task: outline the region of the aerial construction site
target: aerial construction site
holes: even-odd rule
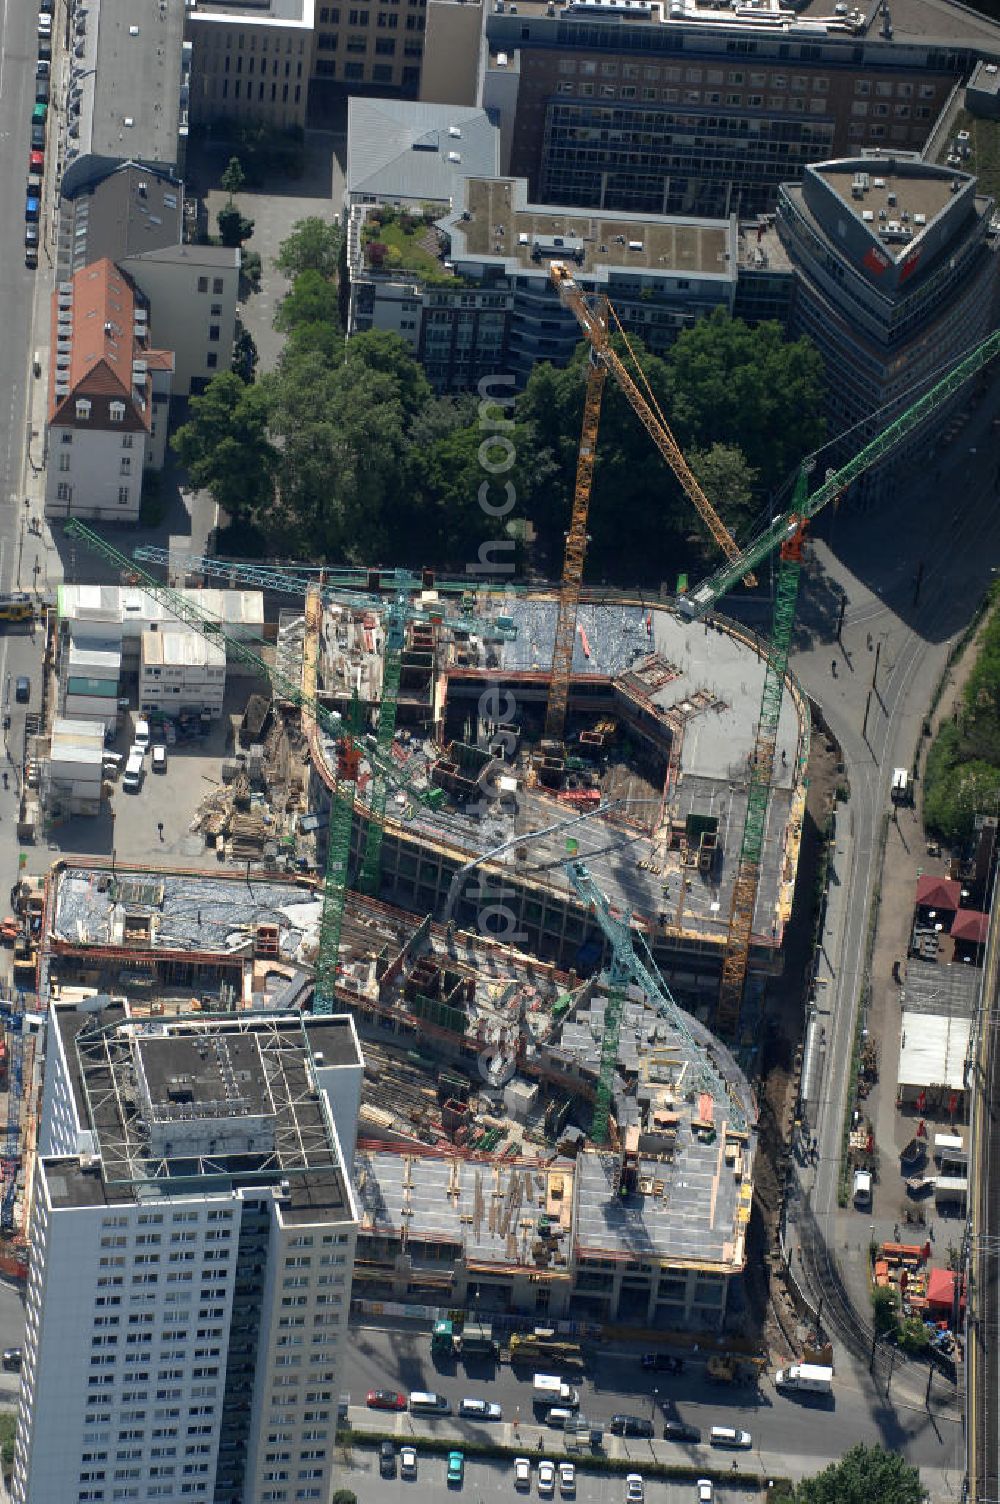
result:
[[[789,509],[740,550],[695,481],[651,397],[645,397],[611,346],[608,301],[585,302],[565,267],[554,262],[551,276],[592,344],[577,479],[560,586],[519,588],[396,569],[269,567],[140,547],[129,560],[75,518],[67,530],[120,571],[131,633],[142,627],[136,713],[173,747],[169,694],[194,695],[168,677],[212,673],[213,708],[178,702],[177,739],[231,709],[227,758],[190,824],[192,869],[106,861],[60,864],[49,873],[34,963],[40,997],[74,1006],[106,994],[148,1014],[274,1010],[353,1014],[367,1059],[353,1164],[361,1214],[354,1296],[508,1312],[717,1331],[726,1320],[729,1287],[744,1269],[757,1145],[755,1091],[767,981],[780,973],[799,860],[810,746],[810,710],[787,666],[806,523],[989,358],[983,346],[810,495],[803,468]],[[602,386],[609,373],[623,390],[725,558],[713,576],[672,602],[584,591],[587,516]],[[778,556],[770,643],[720,613],[720,600],[772,553]],[[85,662],[88,625],[66,596],[51,663]],[[206,657],[154,639],[164,611],[213,651]],[[220,864],[206,873],[205,846]]]

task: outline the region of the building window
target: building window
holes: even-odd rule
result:
[[[130,487],[121,485],[118,489],[118,505],[128,505],[130,497]],[[150,1279],[155,1280],[155,1276],[149,1276]]]
[[[124,434],[122,441],[122,449],[131,449],[133,446],[133,434]]]
[[[218,342],[220,337],[220,326],[217,324],[213,324],[209,326],[209,338],[210,342]]]
[[[71,456],[67,453],[59,453],[59,464],[58,468],[61,473],[67,473],[70,469]]]
[[[63,431],[61,434],[61,442],[64,444],[72,444],[73,436],[71,431]]]
[[[869,80],[861,79],[856,79],[855,84],[854,91],[857,96],[866,97],[870,96],[871,85]]]
[[[198,279],[198,293],[208,293],[208,278],[204,276],[200,276]]]
[[[115,423],[120,423],[124,421],[125,413],[125,406],[124,402],[118,401],[112,401],[109,405],[110,422]]]
[[[131,460],[129,456],[123,456],[120,461],[120,475],[130,475],[131,471]]]
[[[68,484],[64,482],[60,482],[57,486],[57,499],[61,501],[70,502],[72,497],[72,487]]]
[[[77,399],[75,406],[75,414],[78,421],[88,421],[91,413],[91,402],[87,399]]]
[[[217,296],[222,294],[224,290],[224,279],[220,277],[213,278],[213,295]]]
[[[217,369],[218,359],[217,353],[213,351],[208,353],[206,359],[206,364],[208,369]]]

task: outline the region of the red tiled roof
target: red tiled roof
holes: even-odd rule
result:
[[[957,911],[961,903],[961,886],[958,881],[925,873],[917,880],[916,895],[916,904],[922,907]]]
[[[975,944],[986,944],[989,925],[989,916],[979,911],[961,908],[956,912],[950,931],[952,938]]]
[[[52,352],[49,383],[49,421],[63,426],[76,424],[76,400],[88,397],[92,403],[89,427],[110,426],[108,407],[113,400],[126,402],[126,420],[119,426],[126,431],[150,426],[151,418],[148,377],[143,384],[144,404],[135,398],[132,377],[133,360],[146,357],[142,340],[134,334],[137,297],[130,279],[106,257],[77,271],[72,278],[71,334],[67,365],[59,366],[59,291],[52,294]],[[56,396],[56,378],[70,386],[67,394]]]

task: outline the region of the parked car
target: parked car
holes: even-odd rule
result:
[[[44,150],[38,149],[30,151],[29,158],[29,172],[34,173],[40,173],[44,172],[45,159]]]
[[[540,1495],[553,1495],[555,1486],[555,1465],[549,1459],[544,1459],[538,1462],[538,1491]]]
[[[379,1466],[381,1478],[395,1478],[397,1465],[395,1446],[393,1442],[387,1440],[381,1443],[379,1449]]]
[[[699,1479],[697,1482],[698,1496],[698,1504],[713,1504],[714,1496],[714,1488],[712,1480],[708,1479]]]
[[[31,692],[31,682],[29,677],[21,675],[17,677],[15,684],[15,700],[19,703],[26,704],[30,702]]]
[[[751,1434],[741,1429],[723,1426],[712,1426],[710,1433],[710,1444],[714,1446],[736,1449],[748,1449],[752,1447],[752,1439]]]
[[[30,144],[32,149],[39,149],[44,150],[45,142],[45,126],[38,122],[32,121],[31,128]]]
[[[626,1504],[643,1504],[644,1498],[644,1484],[642,1476],[636,1473],[631,1473],[626,1476]]]
[[[47,104],[50,97],[50,90],[49,79],[36,79],[35,88],[35,95],[36,103],[40,103]]]
[[[36,269],[38,265],[38,253],[36,244],[26,245],[25,254],[25,264],[28,269]]]
[[[498,1421],[502,1419],[502,1410],[500,1405],[481,1398],[466,1398],[461,1400],[459,1407],[459,1415],[468,1418],[476,1418],[489,1421]]]
[[[378,1389],[368,1391],[366,1397],[366,1404],[368,1408],[397,1411],[405,1410],[407,1403],[405,1395],[395,1391]]]
[[[560,1490],[563,1496],[572,1496],[575,1492],[575,1465],[570,1462],[560,1462],[559,1467],[559,1480]]]
[[[43,12],[39,14],[37,22],[37,32],[39,39],[45,39],[50,41],[52,28],[52,16]]]
[[[4,1350],[0,1359],[0,1364],[5,1372],[15,1372],[20,1371],[22,1364],[22,1349],[19,1347],[12,1347]]]
[[[39,241],[39,232],[37,223],[27,223],[25,227],[25,246],[29,249],[37,249]]]
[[[458,1450],[452,1450],[448,1455],[447,1471],[446,1478],[449,1485],[461,1486],[464,1478],[464,1454]]]
[[[167,768],[167,754],[165,746],[157,744],[152,747],[151,756],[151,764],[154,772],[165,773]]]
[[[40,57],[36,62],[36,78],[50,78],[51,65],[49,60]]]
[[[643,1438],[652,1438],[654,1433],[653,1422],[649,1419],[629,1414],[619,1413],[612,1417],[610,1427],[612,1434],[628,1437]]]
[[[657,1372],[682,1373],[684,1369],[684,1360],[662,1352],[651,1352],[642,1355],[641,1365],[644,1370]]]
[[[32,122],[44,125],[47,115],[48,108],[46,103],[36,101],[33,107],[32,118]]]
[[[25,219],[29,222],[37,222],[40,214],[40,202],[39,198],[34,196],[29,193],[26,198],[25,207]]]
[[[669,1441],[698,1443],[701,1439],[701,1433],[699,1428],[686,1423],[668,1421],[664,1427],[664,1439]]]
[[[514,1463],[514,1488],[522,1491],[530,1489],[531,1469],[530,1459],[523,1457],[516,1457]]]
[[[406,1445],[400,1448],[399,1459],[401,1476],[405,1478],[416,1478],[418,1469],[416,1448],[411,1445]]]
[[[43,36],[40,32],[38,43],[38,54],[39,60],[47,61],[51,61],[51,33],[47,33]]]

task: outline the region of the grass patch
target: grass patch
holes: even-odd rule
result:
[[[977,175],[979,192],[1000,198],[1000,120],[993,120],[975,116],[963,109],[958,112],[954,125],[938,156],[938,165],[946,165],[946,158],[959,131],[969,131],[970,156],[962,161],[960,170]]]
[[[380,206],[371,213],[362,230],[362,243],[365,247],[379,245],[385,249],[368,255],[374,269],[410,271],[416,273],[428,284],[457,285],[463,280],[444,268],[442,260],[430,251],[424,242],[433,232],[434,219],[440,212],[428,210],[417,213]]]

